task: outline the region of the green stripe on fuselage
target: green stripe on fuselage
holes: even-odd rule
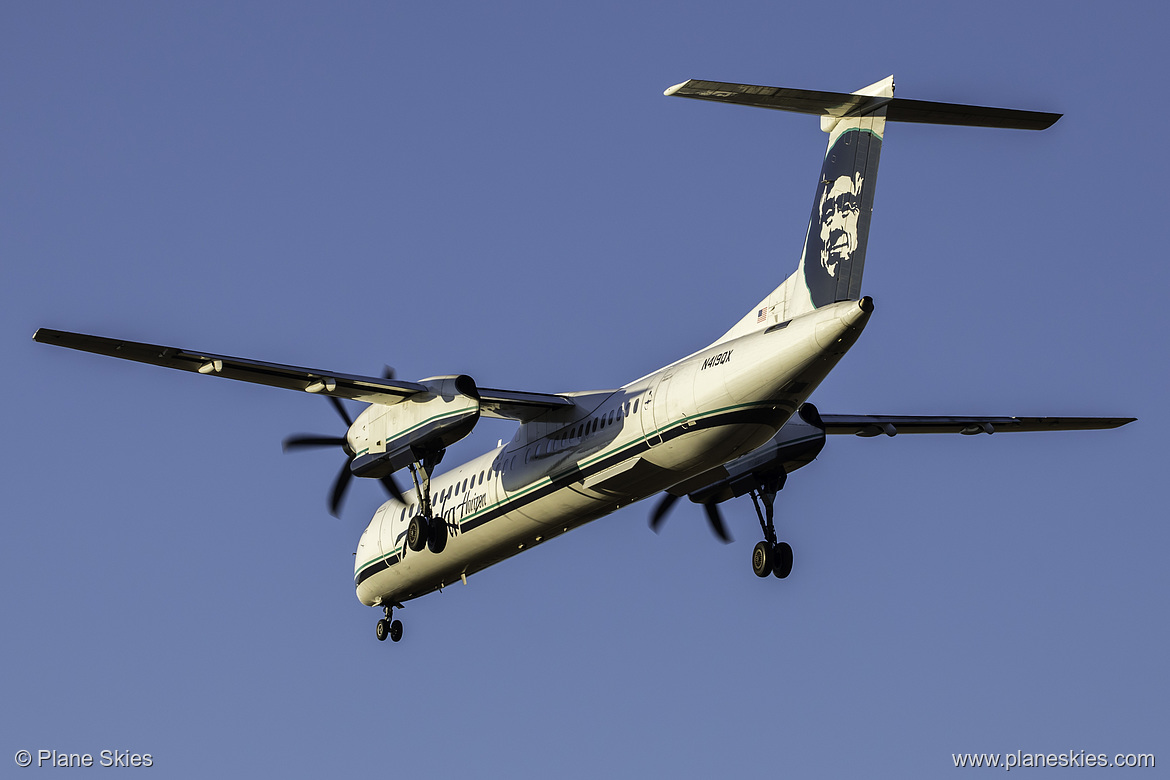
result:
[[[638,448],[667,431],[684,425],[692,420],[696,421],[754,408],[764,408],[776,406],[776,402],[769,401],[729,406],[681,418],[627,443],[614,450],[603,450],[573,465],[576,469],[583,470],[600,462],[632,449]],[[549,486],[557,480],[572,472],[569,468],[555,474],[542,477],[529,485],[460,519],[457,523],[461,533],[464,525],[483,515],[507,506],[524,498],[539,489]],[[392,551],[365,562],[355,573],[356,580],[366,569],[402,552],[402,546]]]

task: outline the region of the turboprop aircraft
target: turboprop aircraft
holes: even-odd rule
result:
[[[335,447],[347,456],[329,497],[335,515],[353,475],[382,481],[391,497],[377,509],[357,544],[354,579],[358,600],[385,613],[376,625],[376,638],[400,641],[403,629],[392,610],[636,501],[665,492],[649,521],[656,531],[672,505],[683,496],[703,506],[715,535],[730,540],[717,505],[743,495],[751,496],[763,538],[753,549],[752,568],[759,577],[787,578],[793,566],[793,549],[777,537],[773,504],[788,475],[813,460],[833,433],[869,436],[923,433],[993,434],[1003,432],[1116,428],[1134,418],[1073,418],[862,416],[821,414],[807,399],[860,336],[875,307],[861,289],[879,158],[887,123],[896,121],[1038,130],[1051,126],[1061,115],[894,98],[893,77],[848,94],[692,80],[665,90],[668,95],[818,115],[828,141],[798,268],[721,336],[695,352],[614,390],[550,394],[485,388],[466,375],[432,377],[415,382],[275,364],[196,351],[44,329],[34,333],[39,342],[209,375],[324,395],[348,427],[341,436],[299,435],[285,440],[285,448]],[[440,475],[434,472],[448,446],[468,435],[483,416],[518,421],[512,440]],[[340,399],[362,402],[367,407],[353,420]],[[413,487],[402,492],[391,475],[406,469]]]

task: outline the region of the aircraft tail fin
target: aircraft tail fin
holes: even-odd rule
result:
[[[798,269],[715,343],[725,341],[839,301],[859,299],[881,147],[887,121],[1044,130],[1061,117],[1057,114],[893,98],[894,84],[892,76],[850,94],[692,80],[667,89],[664,94],[819,115],[822,130],[829,136]]]

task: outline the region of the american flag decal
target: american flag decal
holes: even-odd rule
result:
[[[757,323],[765,321],[767,314],[767,308],[761,308],[758,312]]]

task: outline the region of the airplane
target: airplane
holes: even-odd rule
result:
[[[1037,130],[1051,126],[1062,115],[895,98],[892,75],[852,94],[693,80],[666,89],[666,95],[816,115],[828,141],[798,268],[721,336],[695,352],[610,391],[548,393],[483,388],[467,375],[436,376],[414,382],[397,380],[389,370],[381,377],[355,375],[47,329],[34,333],[38,342],[197,373],[323,395],[346,424],[344,435],[295,435],[284,440],[285,451],[321,447],[341,449],[346,459],[330,491],[329,508],[336,515],[353,476],[381,481],[389,494],[361,535],[355,555],[354,583],[360,603],[383,610],[376,626],[376,639],[400,641],[403,629],[393,610],[591,521],[662,492],[649,524],[657,532],[674,503],[684,497],[702,506],[717,538],[731,541],[718,505],[747,494],[752,500],[763,538],[751,551],[755,575],[785,579],[793,569],[793,550],[777,533],[773,505],[789,474],[817,458],[829,435],[966,434],[1117,428],[1136,418],[822,415],[808,398],[860,336],[874,310],[873,299],[860,293],[878,166],[887,121]],[[434,473],[448,447],[470,434],[482,416],[519,422],[513,439],[443,474]],[[413,487],[401,491],[392,474],[407,470]],[[367,405],[352,419],[342,399]]]

